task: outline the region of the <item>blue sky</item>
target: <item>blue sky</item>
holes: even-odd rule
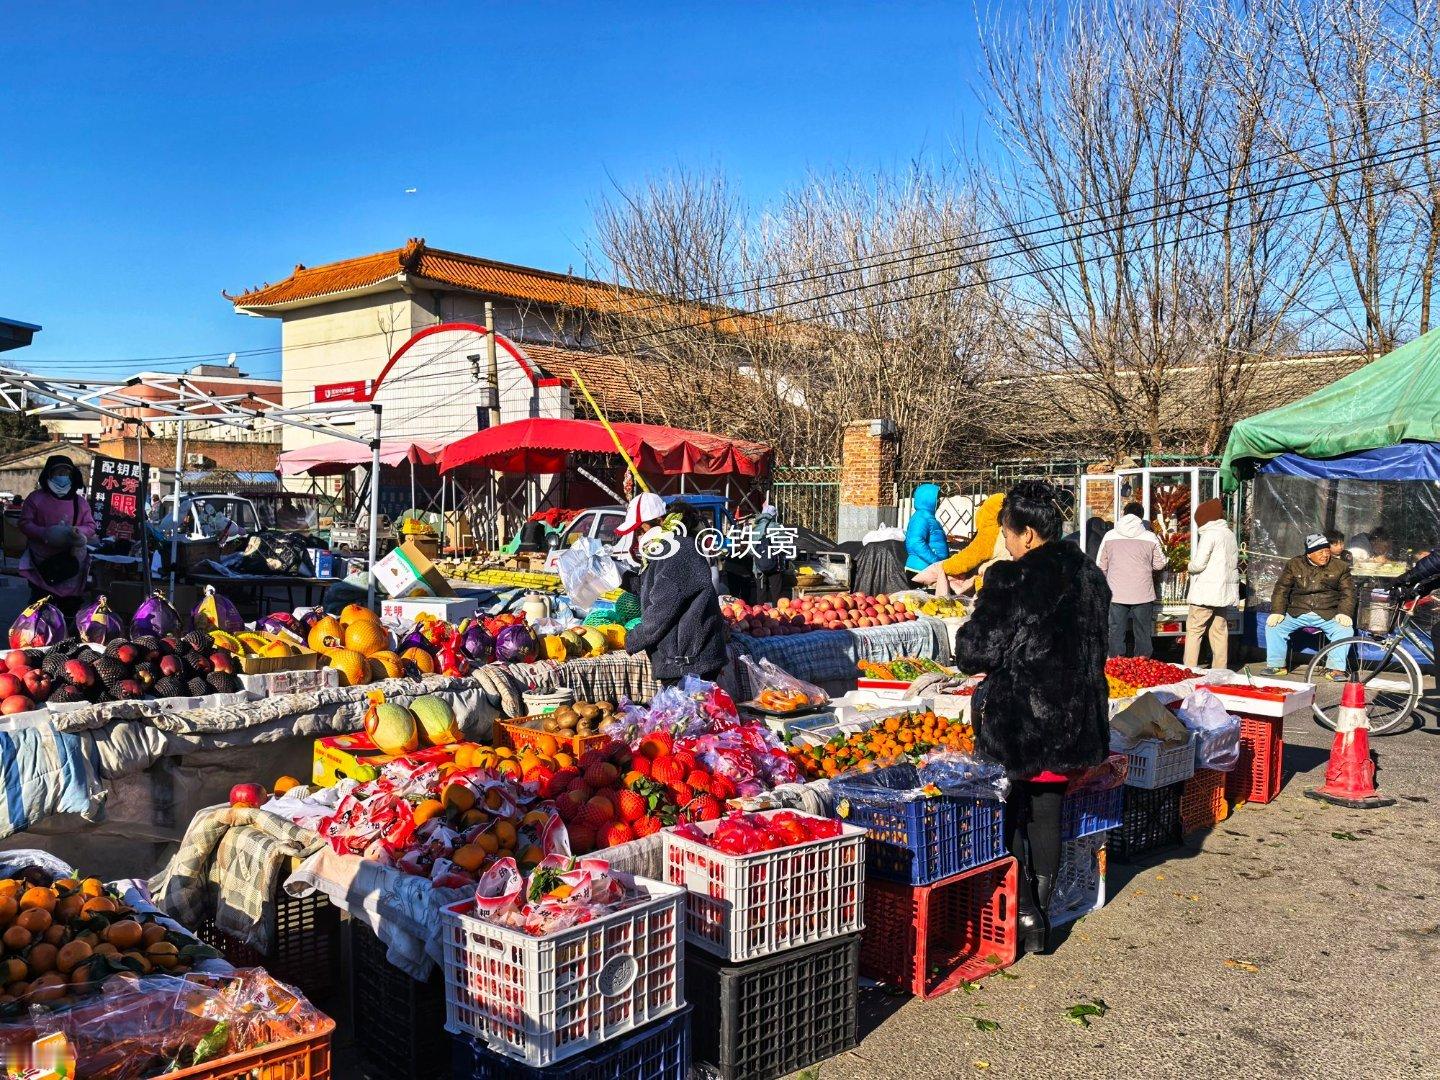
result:
[[[419,234],[436,246],[545,268],[578,270],[594,199],[607,188],[676,165],[723,165],[750,198],[761,202],[812,169],[898,167],[918,157],[946,158],[976,131],[974,14],[968,3],[652,3],[121,5],[7,4],[0,113],[0,315],[44,325],[33,346],[6,359],[69,374],[129,374],[145,358],[275,347],[279,324],[235,315],[219,293],[280,279],[292,268],[394,247]],[[242,364],[257,374],[279,370],[274,356]]]

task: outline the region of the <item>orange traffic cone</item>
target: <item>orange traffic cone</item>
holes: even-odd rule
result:
[[[1368,742],[1369,726],[1364,689],[1352,674],[1345,687],[1337,717],[1336,728],[1324,784],[1305,793],[1308,797],[1351,808],[1370,808],[1391,805],[1396,799],[1379,795],[1374,785],[1375,764],[1371,761]]]

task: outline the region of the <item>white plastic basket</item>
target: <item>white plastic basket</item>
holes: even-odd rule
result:
[[[684,1004],[682,923],[685,889],[616,872],[616,879],[645,895],[643,900],[595,920],[539,938],[474,917],[471,899],[441,909],[448,1031],[476,1036],[498,1054],[540,1068],[582,1052],[674,1012]]]
[[[1099,833],[1064,842],[1062,846],[1060,862],[1049,905],[1049,916],[1052,926],[1062,925],[1076,920],[1102,907],[1106,900],[1105,887],[1106,865],[1106,833]]]
[[[1172,744],[1156,739],[1142,740],[1127,751],[1128,767],[1125,783],[1129,786],[1147,789],[1156,789],[1192,778],[1196,765],[1196,738],[1193,732],[1185,742]]]
[[[688,840],[667,829],[661,832],[665,881],[687,888],[686,941],[731,962],[745,961],[856,932],[862,928],[866,829],[842,823],[840,835],[776,850],[740,856],[726,854],[697,841]],[[697,826],[709,835],[720,822],[710,821]],[[786,810],[760,811],[760,816],[771,817]]]

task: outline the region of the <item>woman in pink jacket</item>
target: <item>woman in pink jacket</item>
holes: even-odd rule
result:
[[[20,562],[19,573],[31,585],[31,603],[48,594],[71,622],[81,606],[88,574],[89,556],[86,544],[97,536],[94,520],[87,500],[80,493],[83,482],[80,472],[70,460],[62,455],[54,455],[48,458],[41,472],[37,489],[24,500],[18,526],[29,542]]]

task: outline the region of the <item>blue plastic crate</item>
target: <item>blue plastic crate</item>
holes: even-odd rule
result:
[[[1068,841],[1118,828],[1123,824],[1124,796],[1123,784],[1109,789],[1079,792],[1066,795],[1062,804],[1062,839]]]
[[[850,823],[867,829],[866,872],[878,877],[910,885],[926,885],[1007,855],[1004,838],[1004,805],[1001,801],[945,795],[892,802],[891,788],[914,786],[899,778],[898,770],[908,769],[913,775],[914,767],[900,766],[831,782],[841,816]]]
[[[452,1035],[454,1080],[687,1080],[691,1061],[690,1026],[691,1007],[687,1005],[664,1019],[582,1054],[543,1068],[534,1068],[491,1052],[482,1042],[468,1035]]]

